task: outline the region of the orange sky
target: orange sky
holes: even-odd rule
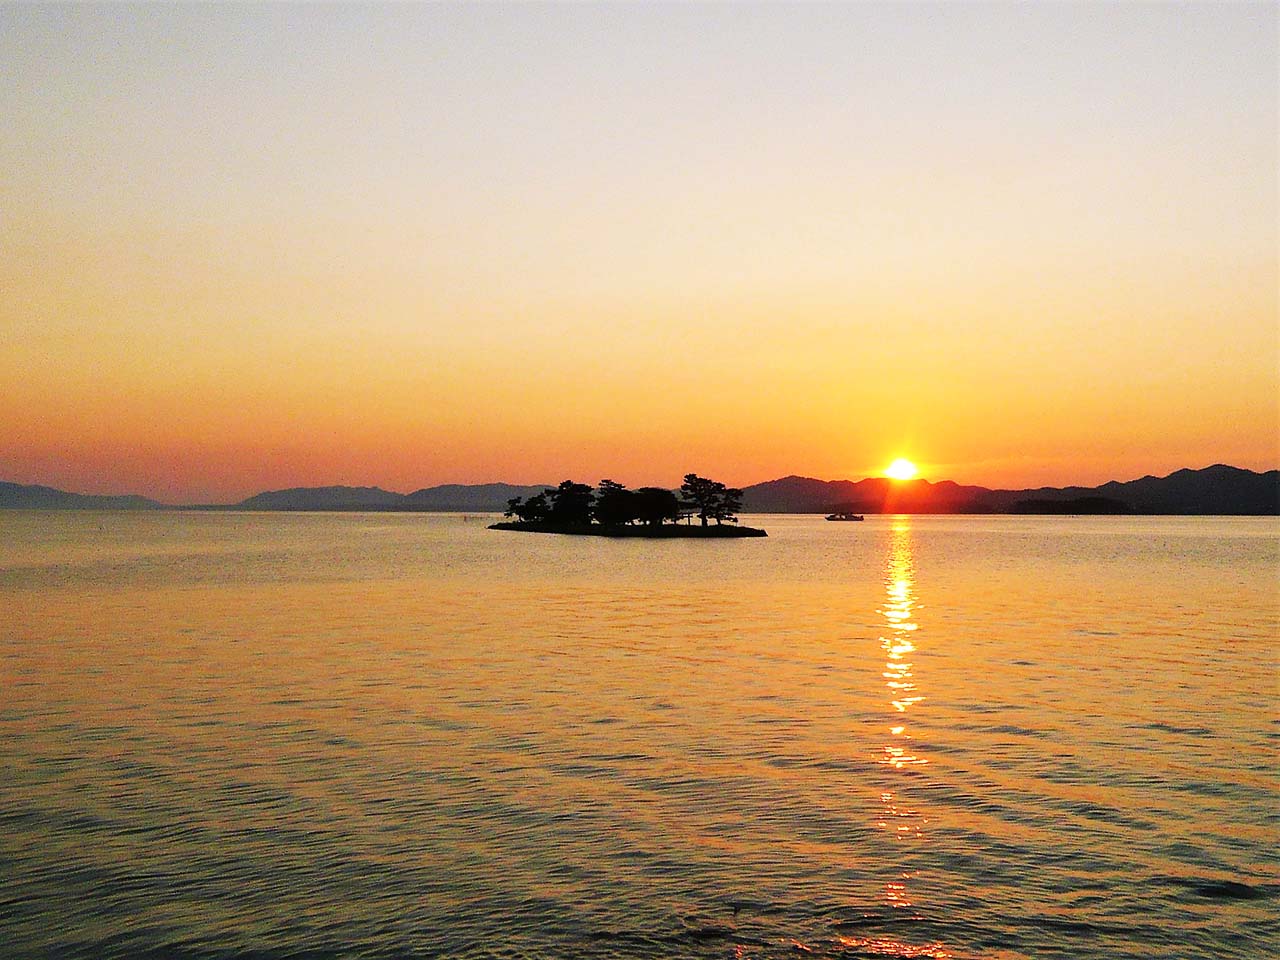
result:
[[[930,477],[1002,486],[1099,482],[1222,462],[1264,470],[1280,464],[1280,348],[1277,314],[1277,14],[1275,6],[867,6],[559,7],[0,8],[0,105],[9,133],[0,144],[0,214],[0,478],[90,492],[138,492],[173,501],[233,500],[266,488],[352,482],[406,491],[441,482],[596,480],[672,484],[690,469],[742,485],[791,473],[856,480],[905,454]]]

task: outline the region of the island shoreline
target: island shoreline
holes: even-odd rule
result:
[[[488,529],[507,531],[615,538],[644,538],[659,539],[678,538],[701,539],[723,539],[761,537],[769,536],[764,529],[732,525],[689,525],[667,524],[656,526],[625,526],[607,527],[597,524],[585,525],[559,525],[535,522],[507,521],[489,525]]]

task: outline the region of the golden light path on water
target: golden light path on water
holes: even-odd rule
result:
[[[920,627],[916,620],[915,570],[909,517],[896,517],[892,524],[884,577],[885,597],[880,613],[884,620],[879,641],[886,658],[882,674],[888,694],[888,738],[877,761],[897,771],[928,765],[928,759],[918,754],[908,731],[907,714],[916,705],[925,700],[916,681],[913,657],[917,650],[916,640]],[[896,843],[919,844],[925,841],[924,827],[929,820],[902,800],[895,789],[885,789],[880,795],[882,810],[878,826],[890,832]],[[885,937],[863,939],[845,938],[848,946],[867,953],[907,957],[923,957],[946,960],[952,956],[941,944],[916,945]],[[902,873],[885,885],[885,901],[893,911],[910,910],[914,905],[908,885],[917,873],[906,868],[904,855]]]

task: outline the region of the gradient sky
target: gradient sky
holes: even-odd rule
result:
[[[629,5],[0,7],[0,478],[90,492],[138,492],[173,501],[232,500],[266,488],[334,483],[375,484],[402,491],[442,482],[599,480],[671,485],[690,469],[741,485],[792,473],[855,480],[905,454],[931,477],[1001,486],[1107,481],[1219,462],[1266,470],[1280,464],[1280,348],[1277,312],[1277,7],[1272,4],[1066,4]]]

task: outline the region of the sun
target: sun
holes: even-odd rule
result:
[[[908,480],[916,476],[918,472],[916,465],[910,461],[902,458],[893,461],[885,471],[886,476],[896,480]]]

